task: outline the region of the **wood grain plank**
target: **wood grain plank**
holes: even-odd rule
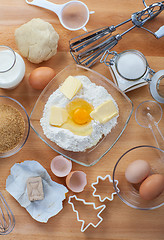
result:
[[[139,240],[164,240],[164,207],[151,211],[143,211],[135,210],[122,203],[117,196],[113,202],[107,202],[107,208],[102,214],[104,220],[97,229],[91,227],[84,233],[79,232],[81,225],[76,219],[76,214],[72,212],[71,206],[67,203],[68,197],[64,204],[64,209],[56,216],[50,219],[46,225],[35,221],[31,217],[9,194],[5,189],[5,183],[10,169],[14,163],[26,160],[35,160],[41,163],[47,170],[53,180],[61,184],[65,184],[65,178],[60,179],[54,176],[50,170],[50,162],[57,154],[38,138],[36,134],[31,130],[28,141],[20,152],[13,156],[6,159],[1,159],[0,164],[0,188],[7,201],[13,210],[16,220],[16,225],[12,233],[6,236],[0,236],[5,240],[49,240],[53,239],[62,240],[73,240],[77,239],[82,240],[88,239],[103,240]],[[28,82],[28,77],[31,71],[39,66],[48,66],[54,68],[57,74],[66,66],[74,62],[69,52],[69,46],[68,42],[71,38],[83,33],[83,31],[71,32],[65,29],[61,26],[57,17],[54,13],[43,9],[27,5],[24,0],[0,0],[0,44],[8,45],[18,52],[15,42],[14,33],[16,28],[33,18],[41,18],[51,23],[60,36],[58,49],[58,53],[48,61],[37,65],[31,63],[25,58],[26,69],[26,73],[22,82],[16,89],[9,91],[0,89],[0,94],[10,96],[21,102],[30,114],[40,92],[31,88]],[[98,175],[104,176],[107,174],[112,174],[113,168],[119,157],[128,149],[136,145],[149,144],[156,145],[149,130],[144,130],[137,124],[133,113],[132,117],[124,133],[116,144],[107,155],[102,158],[95,166],[87,168],[73,163],[73,170],[82,170],[86,172],[88,179],[88,184],[83,193],[78,194],[79,197],[94,201],[98,205],[101,203],[92,197],[92,192],[91,183],[95,181]],[[91,15],[87,27],[89,31],[97,28],[114,24],[115,25],[129,18],[133,12],[143,9],[142,1],[126,0],[117,0],[113,1],[105,0],[84,0],[90,10],[94,10],[95,14]],[[153,36],[141,29],[135,29],[123,37],[123,38],[114,49],[119,52],[128,49],[136,49],[142,52],[146,57],[149,63],[150,67],[157,71],[164,68],[164,39],[157,40]],[[147,86],[126,94],[133,100],[135,110],[139,103],[143,101],[152,99]],[[146,26],[155,31],[163,24],[164,16],[163,13]],[[109,70],[104,64],[98,64],[92,68],[112,80]],[[121,33],[132,25],[129,23],[119,28],[116,33]],[[162,119],[159,125],[162,132],[164,135],[164,119]],[[66,1],[54,1],[51,2],[63,3]],[[68,196],[72,194],[71,191]]]

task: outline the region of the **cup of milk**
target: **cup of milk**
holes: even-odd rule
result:
[[[24,76],[25,72],[25,64],[21,56],[10,48],[10,47],[2,45],[0,45],[0,88],[7,89],[12,89],[18,86],[18,85],[22,80]]]

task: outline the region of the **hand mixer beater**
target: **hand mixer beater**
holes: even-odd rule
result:
[[[93,66],[101,57],[104,52],[113,48],[123,36],[129,32],[136,27],[141,28],[145,30],[154,35],[157,39],[162,37],[163,35],[164,37],[164,25],[157,30],[155,33],[148,29],[142,26],[146,23],[146,22],[154,18],[160,14],[164,9],[164,1],[152,4],[149,6],[146,5],[144,0],[143,1],[143,2],[146,7],[144,10],[133,13],[129,19],[115,26],[113,25],[92,31],[79,36],[74,38],[70,40],[70,52],[77,64],[80,64],[84,66],[89,67]],[[134,25],[121,34],[117,34],[113,36],[111,36],[112,32],[113,32],[119,27],[131,21]]]

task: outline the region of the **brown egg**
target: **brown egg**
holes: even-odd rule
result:
[[[164,175],[158,174],[153,174],[145,179],[142,183],[139,189],[139,193],[141,197],[145,200],[152,200],[158,197],[164,190]]]
[[[52,68],[46,67],[40,67],[35,69],[31,72],[31,73],[29,77],[29,82],[31,86],[35,89],[40,90],[44,89],[46,86],[55,76],[56,75],[54,70]]]
[[[86,186],[87,182],[86,174],[84,172],[80,171],[74,171],[70,172],[66,178],[66,184],[69,189],[74,192],[81,192],[83,191],[85,186]]]

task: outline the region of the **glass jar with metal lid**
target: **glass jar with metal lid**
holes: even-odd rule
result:
[[[150,91],[151,94],[154,99],[161,103],[164,103],[164,70],[159,70],[161,71],[156,72],[150,68],[146,59],[144,55],[140,52],[132,49],[133,50],[128,50],[124,51],[119,54],[115,51],[111,51],[111,52],[107,50],[103,55],[100,62],[104,62],[106,66],[108,66],[112,76],[115,83],[122,91],[127,92],[143,86],[149,83],[149,87]],[[113,56],[110,59],[109,56]]]

